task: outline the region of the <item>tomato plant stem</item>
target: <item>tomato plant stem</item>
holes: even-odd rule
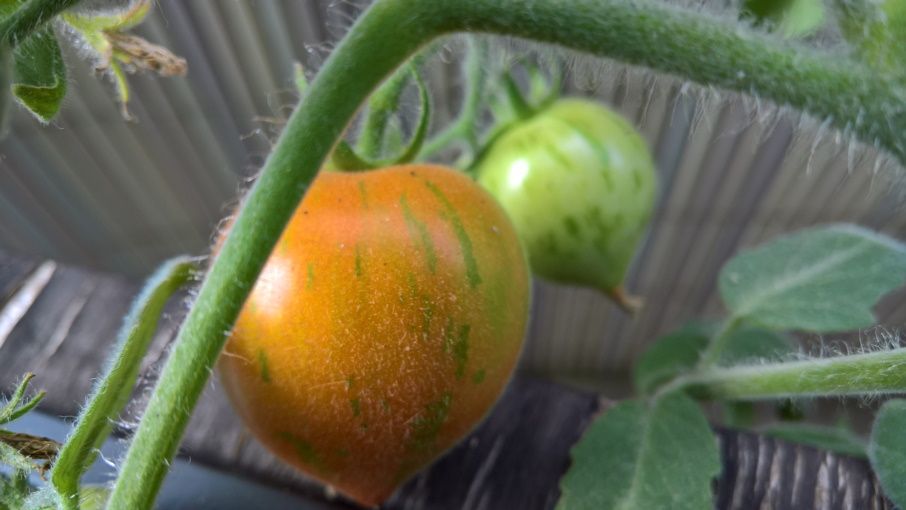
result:
[[[417,78],[421,66],[426,59],[433,54],[433,48],[428,48],[414,57],[409,66],[402,66],[368,99],[368,107],[362,118],[361,133],[356,145],[358,151],[365,159],[376,160],[382,158],[382,150],[387,128],[393,114],[398,110],[401,97],[409,78]]]
[[[482,99],[487,93],[486,87],[488,79],[487,59],[488,43],[482,39],[470,38],[468,50],[462,70],[466,78],[463,102],[458,115],[453,122],[425,143],[417,157],[421,161],[425,161],[438,152],[449,146],[453,141],[461,139],[467,144],[469,151],[468,159],[472,159],[479,148],[478,133],[478,118],[482,105]]]
[[[12,49],[36,30],[65,10],[77,4],[81,0],[30,0],[8,17],[0,21],[0,45],[6,44]]]
[[[181,329],[125,459],[109,503],[109,508],[150,509],[193,409],[243,303],[283,229],[324,160],[368,94],[402,62],[430,40],[447,33],[466,30],[503,34],[553,43],[682,76],[696,82],[746,92],[802,109],[884,147],[902,158],[906,153],[901,137],[906,128],[906,95],[888,79],[869,73],[860,63],[795,47],[703,13],[647,1],[627,0],[377,0],[359,19],[322,68],[290,120],[246,200]]]
[[[162,309],[170,297],[191,279],[197,264],[192,258],[180,257],[165,262],[149,280],[143,290],[136,299],[119,332],[116,350],[109,359],[103,377],[99,380],[81,413],[72,432],[62,447],[53,467],[50,478],[66,509],[78,509],[79,480],[95,459],[98,450],[112,428],[113,421],[128,401],[139,372],[141,361],[153,337]]]
[[[871,395],[898,393],[906,393],[906,349],[898,348],[892,350],[820,359],[709,369],[678,379],[672,388],[686,388],[695,396],[701,398],[731,400],[760,400],[805,397]]]

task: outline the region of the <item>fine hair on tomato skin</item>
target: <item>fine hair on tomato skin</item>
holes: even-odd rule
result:
[[[279,457],[364,505],[377,505],[418,470],[457,443],[485,417],[510,380],[524,341],[530,298],[530,281],[525,257],[511,222],[494,199],[462,173],[432,165],[409,165],[356,173],[322,172],[314,182],[278,242],[243,309],[219,363],[220,377],[234,407],[258,439]]]

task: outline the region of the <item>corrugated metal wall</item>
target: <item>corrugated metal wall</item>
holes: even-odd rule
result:
[[[0,250],[51,258],[140,277],[165,258],[178,253],[204,253],[214,227],[267,154],[275,120],[285,117],[295,100],[292,63],[299,60],[314,68],[352,20],[356,9],[348,3],[307,0],[160,0],[149,20],[136,32],[188,59],[187,78],[132,77],[134,123],[123,122],[109,84],[90,75],[91,66],[69,51],[70,89],[62,115],[51,125],[42,127],[20,110],[14,118],[11,135],[0,144]],[[721,312],[714,288],[718,267],[736,250],[802,226],[831,221],[855,221],[906,238],[906,220],[892,180],[899,168],[878,158],[875,152],[807,119],[735,95],[697,88],[673,79],[594,60],[574,67],[573,82],[633,120],[654,149],[661,178],[661,196],[655,220],[631,274],[629,289],[646,297],[647,308],[631,319],[594,292],[538,283],[530,343],[523,358],[526,371],[600,379],[623,371],[654,336],[690,318]],[[432,76],[439,102],[439,120],[448,115],[447,92],[456,88],[450,65],[438,63]],[[901,299],[891,298],[881,309],[885,324],[894,329],[902,326],[906,315]]]

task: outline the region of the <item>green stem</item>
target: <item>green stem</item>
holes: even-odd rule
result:
[[[419,82],[419,86],[423,87],[419,73],[419,69],[427,58],[433,54],[436,48],[430,47],[418,53],[407,66],[400,66],[383,85],[374,92],[368,101],[368,107],[363,117],[361,132],[357,145],[358,152],[366,159],[375,160],[380,159],[388,124],[393,114],[398,110],[400,98],[410,77]]]
[[[5,44],[14,49],[20,42],[24,40],[33,32],[65,10],[77,4],[81,0],[30,0],[11,15],[0,22],[0,46]]]
[[[360,137],[357,143],[358,152],[366,158],[374,160],[380,158],[387,126],[392,116],[398,107],[400,98],[410,76],[411,72],[407,66],[402,66],[371,97],[368,102],[368,107],[363,117]]]
[[[113,421],[119,414],[127,402],[137,379],[142,360],[152,339],[164,306],[172,295],[189,281],[196,272],[197,264],[192,258],[180,257],[165,262],[148,281],[145,287],[135,300],[118,334],[117,349],[109,359],[103,376],[95,387],[80,415],[72,432],[62,447],[54,463],[50,478],[65,507],[74,510],[78,508],[79,484],[81,477],[92,464],[101,445],[112,429]]]
[[[534,110],[528,103],[520,90],[518,85],[510,72],[504,74],[503,78],[504,84],[504,90],[511,109],[519,120],[524,120],[533,116]]]
[[[444,34],[464,30],[490,32],[549,42],[679,75],[698,82],[751,93],[791,105],[848,128],[869,142],[875,140],[899,156],[906,154],[899,138],[906,128],[904,95],[890,81],[871,75],[862,65],[831,55],[811,52],[695,11],[638,0],[377,0],[357,21],[323,67],[293,115],[247,199],[208,274],[178,336],[128,452],[108,507],[142,510],[151,507],[193,409],[243,303],[283,229],[332,148],[368,94],[402,62],[429,41]]]
[[[478,116],[481,110],[488,75],[487,62],[488,43],[482,39],[470,38],[468,51],[463,67],[466,83],[463,102],[458,115],[454,121],[424,144],[416,159],[422,161],[426,160],[455,141],[461,139],[465,141],[473,155],[478,149],[478,136],[476,131],[478,126]]]
[[[830,396],[860,396],[899,393],[906,393],[906,349],[900,348],[894,350],[821,359],[710,369],[679,379],[672,387],[685,389],[698,398],[729,400],[756,400]]]

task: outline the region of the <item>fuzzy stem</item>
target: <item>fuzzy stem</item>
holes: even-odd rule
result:
[[[468,52],[462,69],[466,79],[463,103],[456,119],[440,132],[425,143],[416,159],[423,161],[428,159],[439,151],[445,149],[450,143],[462,138],[468,145],[473,157],[478,148],[478,136],[476,132],[479,114],[481,109],[488,75],[487,62],[487,42],[483,40],[477,40],[473,38],[469,40]]]
[[[407,67],[401,67],[387,82],[374,93],[369,100],[367,109],[362,121],[362,130],[357,145],[358,152],[366,158],[373,160],[381,157],[382,148],[387,126],[393,113],[397,110],[402,93],[410,76],[410,72]]]
[[[81,0],[30,0],[11,15],[0,22],[0,45],[7,44],[10,48],[14,48],[36,30],[65,10],[77,4]]]
[[[142,360],[153,337],[163,308],[171,296],[191,279],[197,270],[196,260],[186,257],[179,257],[167,261],[149,278],[143,290],[136,298],[118,334],[117,349],[108,360],[103,376],[98,382],[81,413],[72,432],[62,447],[52,469],[50,479],[65,508],[74,510],[78,508],[79,480],[95,459],[97,451],[112,429],[113,421],[119,414],[127,402],[137,379]]]
[[[370,91],[422,45],[443,34],[465,30],[491,32],[555,43],[676,74],[698,82],[757,94],[781,103],[787,103],[851,129],[868,141],[877,140],[901,157],[904,153],[899,137],[906,126],[903,96],[889,81],[873,76],[857,63],[844,61],[837,55],[823,55],[800,49],[700,13],[640,0],[377,0],[359,19],[322,68],[290,120],[251,191],[207,277],[175,343],[128,452],[109,503],[109,508],[145,509],[151,507],[193,409],[241,307],[278,238],[324,160]]]
[[[365,158],[371,160],[378,160],[382,155],[382,150],[388,123],[392,116],[398,109],[401,96],[410,78],[418,80],[419,69],[424,62],[433,52],[433,48],[427,48],[412,59],[411,63],[407,66],[400,66],[397,70],[368,100],[368,107],[363,116],[362,121],[361,134],[356,144],[358,152]]]
[[[831,396],[857,396],[900,393],[906,393],[906,349],[898,348],[893,350],[820,359],[723,368],[713,368],[678,379],[672,388],[684,388],[697,398],[729,400],[757,400]]]

